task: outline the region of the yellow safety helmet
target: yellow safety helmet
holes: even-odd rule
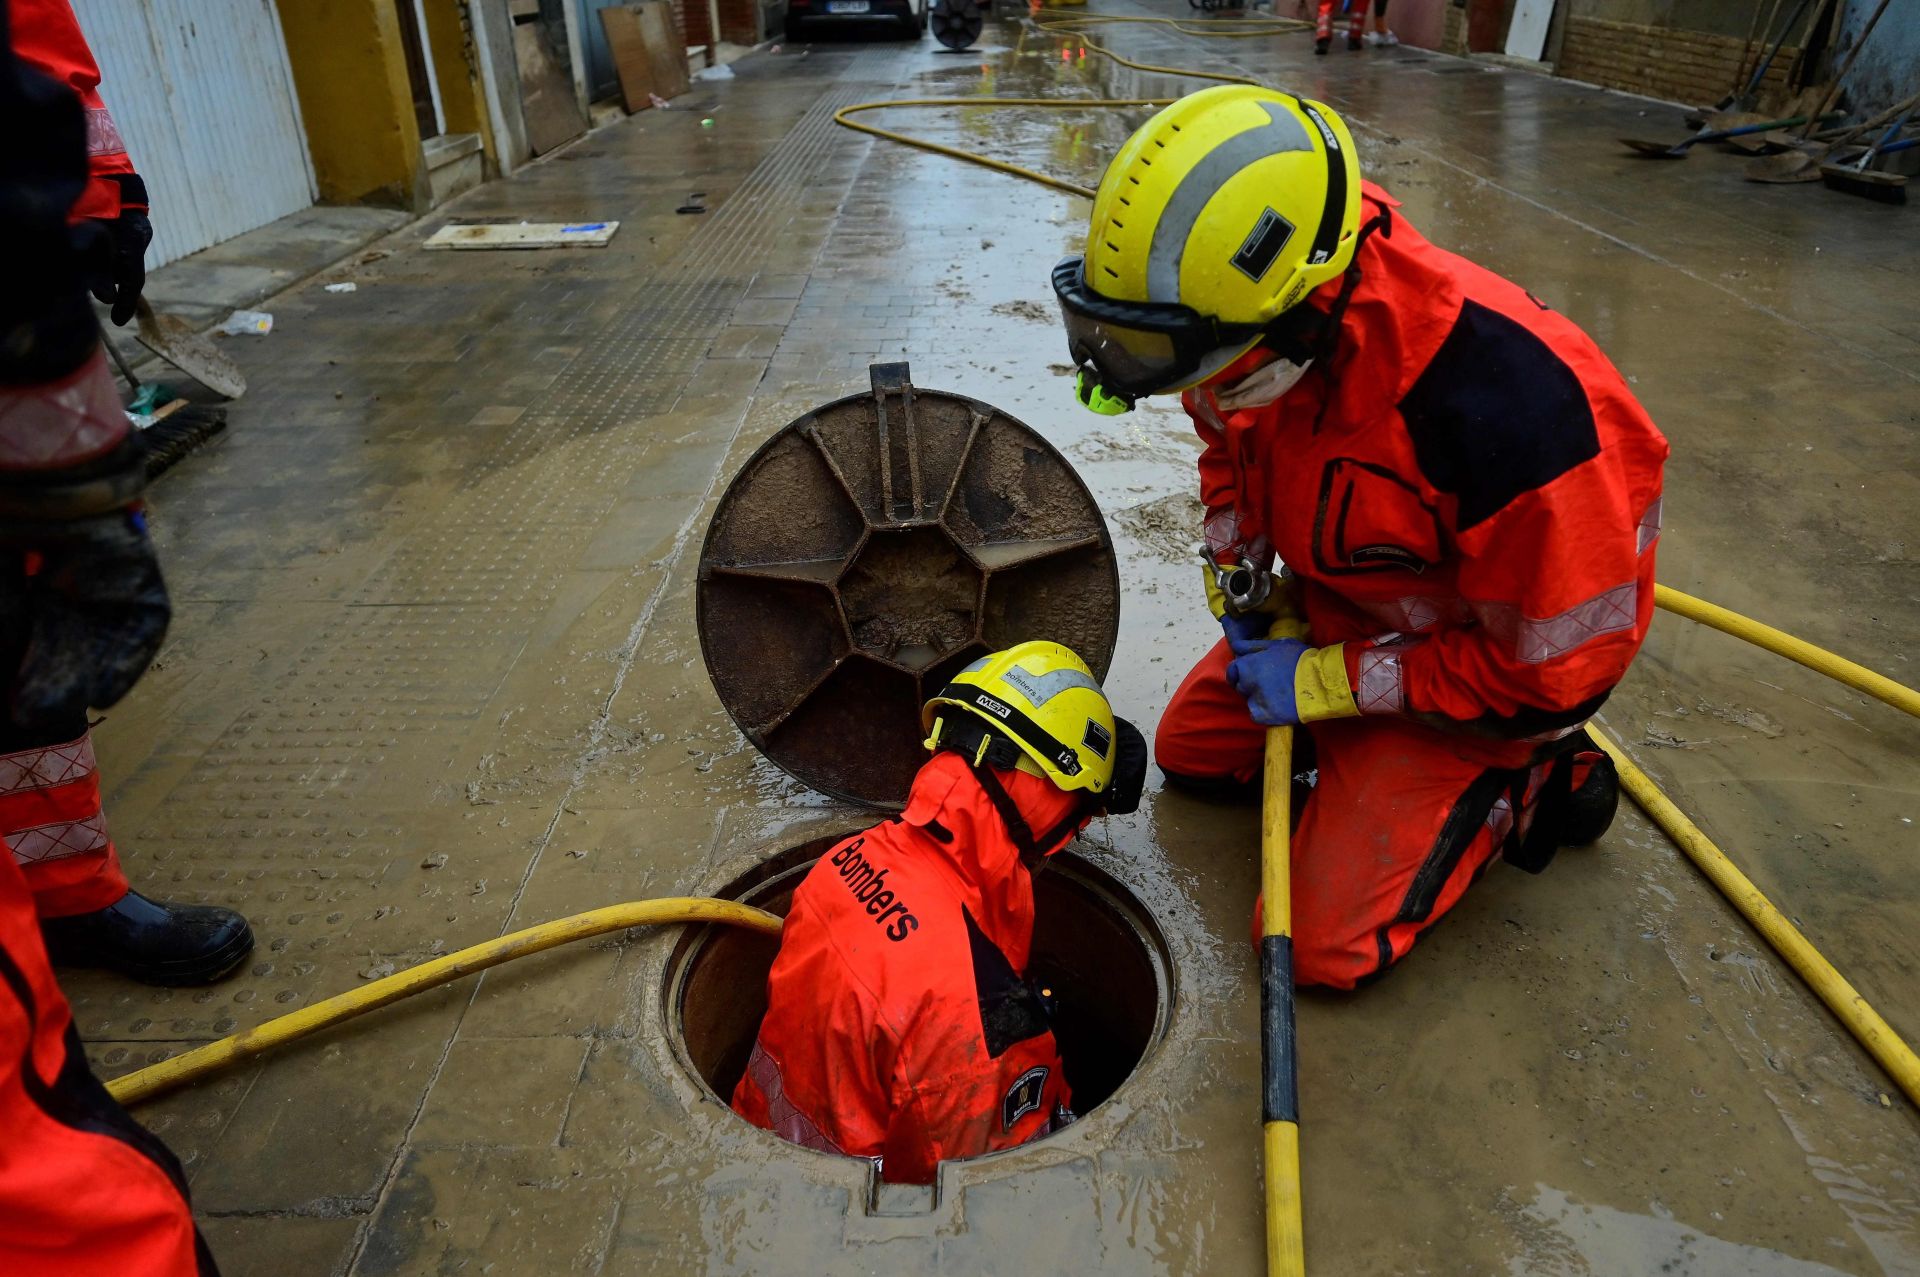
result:
[[[1348,267],[1355,251],[1360,220],[1360,175],[1352,137],[1339,116],[1322,104],[1261,87],[1229,84],[1193,93],[1160,110],[1127,141],[1108,168],[1096,193],[1085,254],[1063,260],[1052,273],[1084,399],[1094,406],[1089,389],[1129,400],[1183,389],[1208,379],[1250,349],[1283,313]]]
[[[1132,725],[1116,718],[1104,692],[1087,665],[1070,648],[1050,642],[1029,641],[971,662],[922,707],[922,722],[928,750],[952,749],[966,756],[978,771],[983,764],[1036,773],[1066,791],[1083,791],[1095,806],[1125,813],[1137,804],[1145,767],[1144,740]]]

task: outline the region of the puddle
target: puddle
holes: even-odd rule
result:
[[[1655,1273],[1681,1277],[1843,1277],[1844,1270],[1766,1249],[1723,1240],[1691,1228],[1656,1207],[1653,1215],[1639,1215],[1605,1206],[1582,1204],[1558,1189],[1539,1184],[1535,1201],[1519,1210],[1528,1253],[1511,1259],[1507,1271],[1515,1277],[1582,1277],[1596,1273]]]

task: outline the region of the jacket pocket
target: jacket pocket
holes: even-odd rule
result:
[[[1314,527],[1314,553],[1317,568],[1331,575],[1397,570],[1421,574],[1441,561],[1443,538],[1438,513],[1421,498],[1419,490],[1387,468],[1353,458],[1333,458],[1323,470]]]

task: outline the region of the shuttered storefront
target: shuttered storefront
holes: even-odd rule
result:
[[[149,190],[155,236],[147,261],[150,269],[312,205],[316,190],[274,0],[74,0],[74,8],[102,70],[102,94]]]

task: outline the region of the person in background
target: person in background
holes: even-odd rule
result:
[[[1326,55],[1330,48],[1333,32],[1333,16],[1336,3],[1344,3],[1348,17],[1347,48],[1357,51],[1363,48],[1363,32],[1368,0],[1317,0],[1314,51],[1316,55]]]
[[[1369,31],[1366,36],[1366,44],[1375,47],[1386,47],[1397,46],[1400,42],[1396,34],[1388,27],[1386,16],[1389,0],[1371,0],[1372,8]],[[1364,4],[1368,0],[1352,0],[1356,4]]]
[[[1098,812],[1125,814],[1137,807],[1147,765],[1144,739],[1115,715],[1092,672],[1069,648],[1031,641],[971,663],[922,709],[931,757],[916,775],[903,813],[838,844],[817,861],[795,893],[767,988],[769,1006],[731,1105],[747,1120],[809,1149],[874,1160],[887,1182],[930,1183],[941,1161],[1017,1146],[1071,1121],[1071,1097],[1051,1027],[1052,992],[1026,978],[1035,927],[1032,875]]]

